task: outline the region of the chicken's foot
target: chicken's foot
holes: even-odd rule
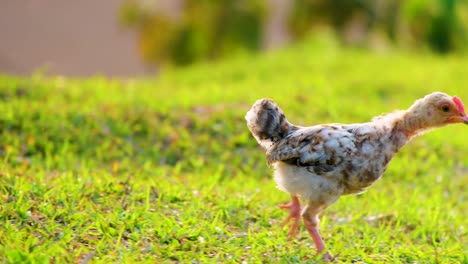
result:
[[[293,222],[290,227],[288,235],[289,239],[295,238],[298,233],[299,228],[300,224],[301,208],[300,202],[297,196],[293,195],[291,196],[292,200],[290,203],[278,206],[282,209],[288,210],[290,214],[289,215],[282,223],[283,227],[291,221]]]
[[[304,219],[304,223],[306,228],[313,240],[316,246],[317,251],[317,255],[319,255],[323,254],[322,258],[323,258],[324,261],[331,261],[335,259],[333,257],[328,251],[324,253],[323,252],[325,249],[325,245],[319,233],[318,226],[311,221],[305,218]]]

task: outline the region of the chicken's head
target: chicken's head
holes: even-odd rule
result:
[[[441,92],[436,92],[431,94],[430,94],[419,100],[412,106],[410,110],[419,115],[421,119],[424,119],[427,124],[431,127],[435,127],[442,126],[449,124],[462,123],[468,124],[468,117],[464,110],[464,106],[462,102],[458,97],[454,96],[453,97]]]

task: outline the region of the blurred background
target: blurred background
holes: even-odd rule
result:
[[[78,1],[64,0],[1,0],[0,5],[0,73],[27,75],[39,70],[52,74],[72,76],[86,76],[100,74],[107,76],[131,76],[152,75],[169,67],[181,67],[204,61],[210,61],[276,49],[310,37],[319,37],[323,34],[333,35],[341,45],[373,52],[383,52],[394,49],[403,49],[412,52],[434,53],[443,55],[454,54],[466,54],[468,50],[468,0],[240,0],[82,0]]]

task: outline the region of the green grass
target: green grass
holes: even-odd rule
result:
[[[99,77],[77,80],[36,74],[27,78],[0,75],[0,222],[0,260],[5,263],[132,263],[137,262],[162,263],[313,263],[318,261],[312,241],[303,228],[297,240],[289,241],[280,223],[287,215],[276,206],[290,199],[288,195],[276,189],[262,152],[246,128],[243,116],[253,102],[260,97],[273,97],[282,107],[292,123],[307,125],[330,122],[363,122],[378,114],[409,106],[414,100],[432,91],[441,90],[468,100],[468,58],[440,57],[393,52],[382,54],[371,54],[356,50],[341,50],[333,41],[310,41],[286,50],[259,56],[248,56],[222,63],[201,65],[181,70],[171,70],[157,80],[122,80]],[[437,130],[415,140],[403,149],[390,165],[383,178],[363,195],[343,197],[323,214],[321,228],[325,242],[339,263],[467,263],[468,162],[466,139],[468,126],[458,125]]]

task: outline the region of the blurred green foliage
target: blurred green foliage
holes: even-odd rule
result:
[[[404,4],[403,16],[406,20],[407,25],[413,36],[413,39],[417,42],[422,42],[426,43],[434,50],[441,53],[445,53],[456,50],[461,50],[466,49],[468,41],[468,2],[465,0],[412,0]]]
[[[428,48],[439,53],[457,52],[466,50],[468,42],[468,0],[378,0],[294,0],[288,19],[287,27],[292,40],[298,40],[324,28],[333,28],[335,35],[345,43],[369,48],[376,36],[385,44],[414,49]],[[125,25],[137,31],[139,35],[140,53],[147,63],[160,65],[167,63],[178,65],[185,65],[198,61],[214,59],[241,52],[262,50],[263,46],[265,24],[272,12],[271,1],[261,0],[191,0],[179,1],[180,9],[177,17],[157,9],[157,1],[126,0],[121,8],[120,19]]]
[[[152,63],[170,61],[178,65],[182,65],[207,58],[217,58],[226,54],[245,50],[254,51],[260,48],[264,7],[261,0],[214,0],[186,1],[180,17],[175,18],[163,13],[153,12],[149,9],[142,6],[138,0],[127,0],[122,8],[121,19],[125,24],[138,30],[140,39],[140,52],[146,61]]]

